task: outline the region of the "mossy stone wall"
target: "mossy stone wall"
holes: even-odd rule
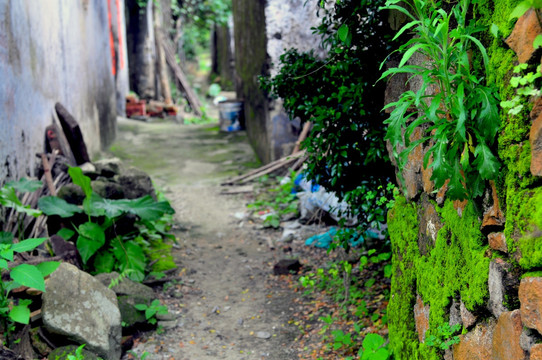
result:
[[[533,170],[538,157],[533,132],[540,113],[537,109],[542,105],[541,99],[526,99],[524,110],[514,117],[501,108],[501,130],[498,135],[498,152],[502,165],[500,178],[488,183],[485,197],[471,202],[458,202],[443,198],[436,192],[423,192],[423,183],[408,187],[420,189],[418,193],[398,198],[394,207],[387,215],[393,254],[393,270],[391,296],[388,308],[390,344],[396,359],[538,359],[537,355],[542,348],[542,336],[536,328],[542,321],[542,291],[532,284],[542,283],[542,178]],[[517,54],[525,52],[512,42],[511,38],[525,39],[525,47],[532,43],[526,32],[526,19],[510,19],[510,14],[520,0],[484,0],[474,5],[472,15],[477,22],[488,29],[493,23],[500,29],[497,38],[485,30],[480,36],[488,51],[490,66],[489,82],[497,86],[501,100],[507,100],[516,95],[516,89],[510,85],[513,67],[519,63]],[[462,328],[458,334],[460,342],[446,350],[426,344],[428,336],[440,336],[439,327],[444,324],[460,324]],[[528,61],[533,72],[541,60],[540,53],[533,52]],[[474,58],[475,67],[479,60]]]

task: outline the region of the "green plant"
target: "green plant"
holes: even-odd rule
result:
[[[360,360],[386,360],[391,359],[391,354],[385,341],[383,337],[377,334],[371,333],[366,335],[362,343],[362,347],[360,349],[358,353]]]
[[[10,232],[0,231],[0,269],[3,274],[9,274],[10,280],[0,280],[0,317],[5,331],[9,334],[13,327],[14,322],[28,324],[30,319],[30,308],[31,300],[23,299],[16,301],[9,298],[10,292],[17,287],[26,286],[45,292],[45,285],[44,278],[56,270],[59,264],[58,262],[45,262],[37,265],[23,264],[15,265],[14,253],[23,253],[33,250],[47,240],[47,238],[35,238],[15,241],[14,235]],[[34,216],[39,216],[41,212],[22,204],[15,191],[24,192],[34,191],[41,186],[41,182],[22,179],[16,182],[7,182],[0,190],[0,205],[11,208],[15,211]],[[22,229],[19,233],[23,236]]]
[[[444,323],[438,327],[435,334],[428,334],[425,343],[428,346],[433,346],[443,350],[449,349],[451,346],[460,342],[459,336],[455,335],[461,328],[461,324],[456,324],[450,327],[449,323]]]
[[[248,209],[253,209],[257,211],[270,210],[271,212],[264,220],[264,225],[275,228],[278,228],[282,217],[292,214],[297,215],[298,211],[297,198],[293,190],[295,185],[294,183],[296,175],[295,172],[291,172],[290,177],[284,178],[277,184],[267,189],[268,191],[261,193],[256,200],[248,205]]]
[[[401,12],[410,20],[397,34],[396,38],[409,30],[415,35],[398,49],[403,54],[398,66],[389,69],[382,74],[381,79],[395,74],[406,73],[411,79],[417,75],[424,83],[417,92],[410,90],[403,93],[398,101],[388,104],[385,108],[394,108],[386,122],[388,126],[386,138],[392,142],[394,155],[401,170],[405,169],[410,154],[421,144],[429,144],[423,160],[423,167],[433,169],[431,178],[438,190],[447,183],[447,194],[452,199],[473,198],[482,195],[485,188],[485,180],[495,179],[498,174],[499,162],[492,149],[500,123],[495,89],[485,84],[484,76],[487,72],[488,58],[484,46],[474,35],[484,29],[476,26],[473,21],[467,23],[470,0],[461,0],[448,12],[441,8],[441,1],[425,0],[414,0],[402,2],[398,0],[388,0],[384,8]],[[471,65],[470,55],[476,48],[485,66],[482,76]],[[408,64],[415,54],[420,54],[421,62]],[[421,135],[417,138],[415,130],[421,130]]]
[[[141,360],[145,360],[150,354],[150,353],[146,351],[139,355],[134,351],[133,350],[129,350],[127,353],[131,355],[133,358],[134,359]]]
[[[87,217],[87,221],[73,227],[77,236],[76,245],[86,268],[95,272],[109,272],[116,270],[136,281],[142,281],[145,276],[147,261],[144,248],[150,245],[140,234],[141,230],[136,234],[117,235],[115,231],[115,223],[128,214],[136,215],[139,219],[138,228],[147,228],[149,232],[156,235],[161,233],[161,227],[153,225],[166,214],[172,214],[174,211],[167,201],[154,201],[151,196],[130,200],[126,199],[120,200],[103,199],[92,191],[91,180],[83,174],[81,168],[73,167],[68,170],[73,183],[81,187],[85,195],[82,208],[68,203],[64,200],[54,196],[42,197],[37,204],[46,215],[57,215],[63,218],[72,218],[77,214],[84,213]],[[75,232],[64,231],[65,238],[70,239]]]
[[[345,333],[341,330],[332,330],[331,332],[333,339],[333,349],[336,350],[343,348],[347,348],[353,345],[352,337],[350,333]]]
[[[168,308],[164,305],[160,305],[160,300],[156,299],[151,302],[151,305],[143,304],[136,304],[135,307],[137,310],[144,311],[146,320],[151,324],[156,324],[157,320],[155,315],[163,315],[168,314]]]
[[[542,72],[541,66],[538,66],[535,72],[528,72],[523,75],[520,74],[528,68],[528,64],[520,64],[514,67],[513,72],[519,75],[513,76],[510,80],[510,85],[516,89],[516,95],[511,100],[503,101],[500,104],[502,108],[509,109],[508,112],[511,115],[516,115],[520,113],[524,107],[524,105],[527,101],[528,97],[541,95],[541,90],[535,85],[535,81],[542,76],[541,70]]]

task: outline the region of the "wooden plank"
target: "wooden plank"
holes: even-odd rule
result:
[[[61,126],[67,139],[72,151],[77,165],[79,165],[90,161],[86,145],[83,138],[79,125],[75,119],[61,103],[55,103],[55,109],[60,121]]]
[[[189,84],[186,76],[177,62],[174,50],[172,45],[162,36],[158,36],[158,40],[161,44],[163,49],[166,56],[167,63],[173,71],[177,79],[178,79],[185,94],[188,102],[194,112],[196,116],[202,116],[201,108],[201,104],[199,100]]]

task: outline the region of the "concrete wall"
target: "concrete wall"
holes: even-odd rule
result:
[[[95,152],[111,143],[115,136],[116,118],[115,79],[113,75],[108,18],[108,1],[39,0],[0,0],[0,88],[0,181],[31,174],[35,163],[35,153],[43,151],[44,128],[52,122],[52,113],[55,101],[61,102],[77,119],[90,152]],[[111,0],[110,6],[115,7],[118,2]]]

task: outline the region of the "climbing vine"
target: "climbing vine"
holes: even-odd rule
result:
[[[491,180],[497,177],[500,164],[494,153],[493,146],[500,123],[497,94],[493,87],[486,85],[485,77],[489,61],[484,46],[474,35],[482,30],[473,21],[467,22],[470,0],[462,0],[447,13],[441,7],[441,1],[414,0],[402,3],[398,0],[388,0],[383,8],[402,12],[409,20],[397,34],[395,38],[410,30],[414,36],[397,50],[403,54],[398,66],[389,69],[383,73],[382,78],[405,72],[411,79],[416,76],[421,77],[423,84],[417,91],[410,90],[403,93],[398,101],[388,104],[386,108],[394,108],[390,116],[385,122],[388,126],[386,138],[392,142],[394,155],[401,170],[405,168],[410,154],[421,144],[430,144],[422,163],[431,169],[436,188],[441,188],[447,183],[447,194],[452,199],[474,198],[483,194],[486,180]],[[475,50],[483,60],[483,72],[473,68],[470,54]],[[413,136],[416,129],[422,129],[422,135],[419,139]]]

